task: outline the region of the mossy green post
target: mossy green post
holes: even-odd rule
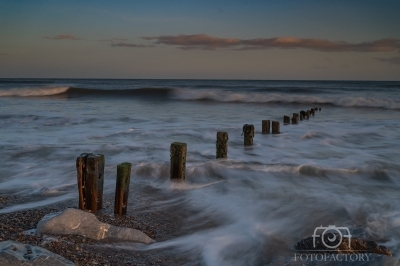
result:
[[[76,159],[77,177],[78,186],[79,194],[79,209],[86,210],[92,212],[96,212],[102,208],[103,196],[104,173],[105,157],[101,154],[83,153]]]
[[[270,132],[270,120],[262,120],[262,134],[269,134]]]
[[[222,158],[227,158],[228,144],[227,146],[228,140],[228,133],[226,132],[217,132],[216,151],[216,157],[217,159]]]
[[[128,199],[129,194],[130,178],[132,164],[128,162],[120,163],[117,167],[117,175],[116,184],[115,199],[114,214],[119,215],[126,215],[127,211]]]
[[[187,150],[187,143],[175,142],[171,144],[170,149],[170,179],[174,181],[184,181],[185,179],[186,158]]]
[[[244,146],[249,146],[253,145],[254,129],[254,125],[250,124],[246,124],[243,126],[244,142]]]

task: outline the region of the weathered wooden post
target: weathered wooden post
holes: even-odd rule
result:
[[[103,154],[82,153],[76,160],[77,176],[79,195],[79,209],[86,210],[91,212],[95,212],[102,209],[103,193],[104,175],[104,171],[105,159]]]
[[[227,158],[228,145],[227,144],[229,138],[228,137],[228,133],[226,132],[217,132],[216,151],[216,158]]]
[[[270,120],[262,120],[262,134],[269,134],[270,132]]]
[[[283,123],[286,124],[290,124],[290,117],[285,115],[284,116]]]
[[[310,110],[307,110],[306,113],[305,118],[306,116],[308,120],[310,117]]]
[[[278,121],[272,121],[272,134],[279,134],[280,132],[280,125]]]
[[[315,112],[313,108],[312,108],[310,112],[314,117],[315,113]]]
[[[254,129],[254,125],[250,124],[245,124],[243,127],[244,140],[244,144],[245,146],[249,146],[253,145]]]
[[[116,184],[115,199],[114,214],[121,215],[126,215],[127,211],[128,199],[129,191],[130,177],[132,164],[128,162],[120,163],[117,167],[117,177]]]
[[[299,113],[293,113],[293,117],[299,117]]]
[[[298,124],[299,118],[298,116],[294,116],[292,119],[292,124]]]
[[[176,181],[184,181],[185,179],[186,158],[187,150],[187,144],[185,143],[175,142],[171,144],[170,149],[170,179]]]

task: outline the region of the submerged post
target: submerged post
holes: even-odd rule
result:
[[[216,158],[227,158],[227,154],[228,146],[227,144],[228,140],[228,133],[226,132],[217,132],[216,151]]]
[[[246,124],[243,126],[244,142],[244,146],[249,146],[253,145],[254,129],[254,125],[250,124]]]
[[[187,143],[175,142],[171,144],[170,149],[170,179],[176,181],[184,181],[185,179],[186,156],[187,152]]]
[[[126,215],[127,211],[128,199],[129,191],[130,177],[132,164],[128,162],[120,163],[117,167],[117,177],[116,184],[115,199],[114,214],[121,215]]]
[[[290,124],[290,117],[285,115],[284,114],[284,119],[283,123],[286,124]]]
[[[272,134],[279,134],[280,132],[280,125],[278,121],[272,121]]]
[[[104,169],[105,159],[103,154],[82,153],[76,160],[77,176],[79,195],[79,209],[86,210],[91,212],[95,212],[102,209],[103,194],[104,174]]]
[[[262,134],[269,134],[270,132],[270,120],[262,120]]]

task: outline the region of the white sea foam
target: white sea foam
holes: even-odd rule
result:
[[[174,98],[181,100],[209,100],[219,102],[231,102],[254,103],[288,103],[311,104],[329,104],[346,107],[371,107],[391,109],[400,109],[400,103],[399,99],[384,99],[373,97],[354,97],[350,96],[346,97],[340,96],[320,96],[296,94],[292,94],[266,93],[264,94],[252,92],[236,92],[212,90],[196,90],[180,89],[175,91]]]
[[[48,96],[55,95],[64,93],[70,88],[68,87],[46,87],[44,88],[15,88],[7,90],[0,90],[0,97],[29,97]]]

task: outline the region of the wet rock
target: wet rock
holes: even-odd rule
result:
[[[284,256],[275,257],[271,262],[266,265],[271,266],[283,266],[281,265],[290,266],[383,266],[381,265],[390,266],[399,266],[400,264],[399,260],[393,257],[382,255],[366,253],[360,254],[325,254],[325,256],[320,255],[311,257],[311,254],[304,254],[295,254],[291,257],[282,257]],[[299,256],[304,255],[301,257]]]
[[[295,246],[296,250],[301,251],[305,251],[310,252],[315,251],[324,252],[324,251],[333,253],[344,254],[369,253],[380,254],[390,256],[392,256],[391,251],[384,246],[379,246],[376,242],[364,240],[360,238],[348,238],[342,237],[337,234],[332,233],[328,233],[322,237],[318,237],[314,239],[313,237],[309,237],[298,242]],[[323,242],[324,239],[325,245]],[[335,248],[328,248],[333,247]]]
[[[0,243],[0,266],[19,265],[33,265],[48,266],[59,265],[61,266],[66,265],[70,266],[75,264],[70,261],[54,253],[42,248],[12,241],[4,241]]]
[[[155,242],[155,241],[142,232],[131,228],[119,227],[100,222],[95,216],[94,214],[76,209],[69,208],[64,211],[45,215],[39,222],[36,229],[36,234],[39,235],[43,234],[64,235],[81,235],[92,239],[99,240],[128,241],[144,243],[148,244]]]

